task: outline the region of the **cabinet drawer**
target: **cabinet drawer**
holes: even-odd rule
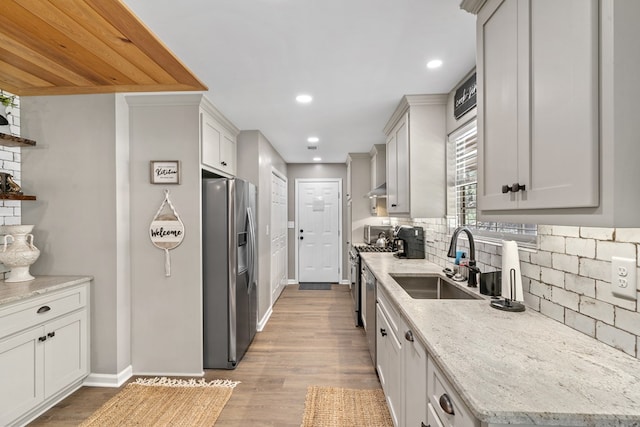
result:
[[[442,373],[434,363],[433,360],[429,359],[428,368],[428,393],[430,406],[437,415],[442,426],[447,427],[479,427],[479,421],[474,418],[469,410],[463,403],[460,397],[453,389]],[[441,404],[441,398],[443,401],[448,400],[453,410],[453,414],[446,413]]]
[[[391,329],[396,337],[399,337],[400,319],[399,313],[397,311],[389,300],[389,299],[379,285],[377,291],[377,300],[380,308],[385,315],[388,321],[390,329]]]
[[[83,286],[50,293],[13,304],[10,304],[0,309],[0,337],[7,336],[35,325],[37,325],[86,306],[87,304],[87,292],[86,285]]]

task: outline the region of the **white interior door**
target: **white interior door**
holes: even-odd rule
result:
[[[341,249],[340,241],[341,207],[340,192],[341,180],[336,179],[332,180],[300,180],[296,181],[297,195],[297,220],[298,266],[298,282],[329,282],[336,283],[340,281]]]
[[[272,172],[271,193],[271,303],[275,302],[283,289],[287,282],[287,187],[286,178],[274,171]]]

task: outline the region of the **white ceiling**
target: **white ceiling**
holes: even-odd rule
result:
[[[475,66],[475,17],[459,8],[460,0],[193,0],[169,1],[125,0],[127,4],[172,51],[209,87],[208,98],[240,129],[261,131],[288,163],[311,163],[313,156],[321,156],[323,163],[345,162],[347,152],[368,152],[372,145],[385,142],[382,130],[403,94],[448,93]],[[298,93],[310,93],[315,99],[308,105],[297,104],[294,98]],[[320,138],[317,151],[308,151],[306,138],[313,135]],[[441,58],[445,64],[437,70],[427,70],[426,61]]]

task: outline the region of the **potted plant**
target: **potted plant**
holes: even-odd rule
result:
[[[0,93],[0,132],[10,134],[9,122],[6,117],[11,113],[6,112],[7,107],[16,107],[15,100],[15,95],[9,96]]]

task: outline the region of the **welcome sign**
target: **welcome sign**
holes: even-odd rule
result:
[[[150,231],[150,237],[154,245],[165,243],[181,243],[184,237],[184,225],[178,220],[156,220],[151,223],[149,233]]]

